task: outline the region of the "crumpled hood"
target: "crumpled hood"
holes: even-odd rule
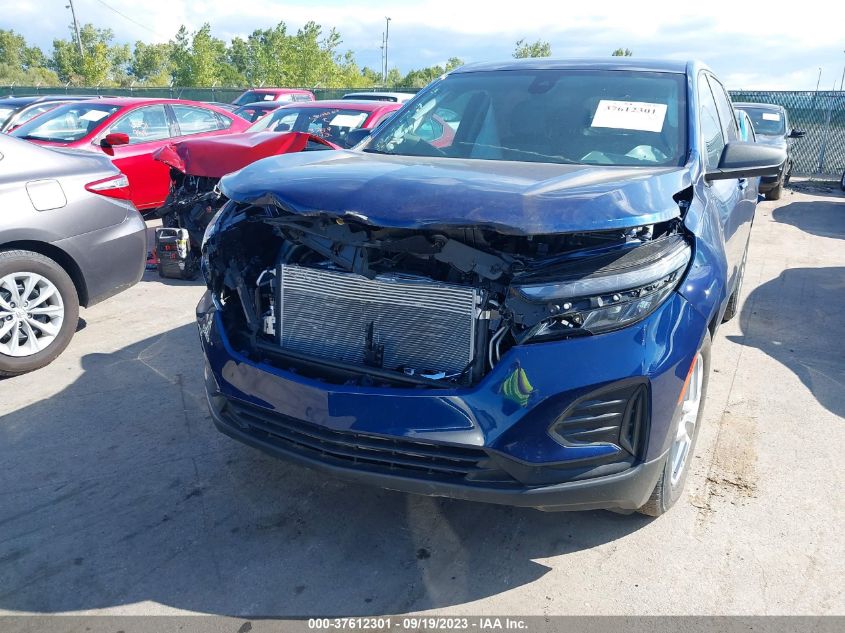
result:
[[[218,178],[244,167],[260,159],[281,154],[301,152],[311,140],[337,150],[337,146],[319,137],[303,132],[278,133],[272,132],[259,132],[257,133],[239,133],[203,138],[189,139],[168,145],[158,150],[153,154],[153,158],[188,175]]]
[[[224,195],[235,201],[254,204],[275,204],[289,211],[305,215],[351,216],[375,226],[398,228],[432,228],[454,226],[486,226],[506,233],[521,234],[559,233],[625,228],[665,221],[679,215],[680,210],[672,196],[691,184],[690,167],[647,168],[570,165],[484,160],[393,156],[341,150],[334,152],[301,153],[264,159],[222,179],[220,187]]]

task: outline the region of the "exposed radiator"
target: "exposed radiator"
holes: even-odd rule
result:
[[[358,365],[373,364],[374,349],[379,351],[382,368],[418,373],[460,374],[473,359],[481,293],[478,289],[398,276],[368,278],[354,274],[286,265],[281,265],[277,277],[279,288],[278,331],[282,348],[311,356]]]

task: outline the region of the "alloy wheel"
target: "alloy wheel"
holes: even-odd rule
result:
[[[680,416],[675,438],[670,452],[671,474],[671,485],[675,486],[682,477],[694,438],[699,414],[703,381],[703,358],[700,352],[696,356],[693,367],[690,374],[688,386],[682,402]]]
[[[28,272],[15,272],[0,278],[0,354],[15,357],[27,357],[46,349],[57,337],[63,324],[65,312],[61,295],[56,287],[50,280],[39,274]]]

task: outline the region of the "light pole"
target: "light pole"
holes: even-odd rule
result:
[[[389,24],[392,18],[385,16],[386,23],[386,27],[384,41],[384,63],[383,82],[386,88],[387,77],[388,73],[388,52],[389,30]]]
[[[843,84],[845,84],[845,66],[843,66],[843,70],[842,77],[840,83],[840,92],[843,91]]]
[[[83,51],[78,23],[76,18],[73,0],[68,0],[69,4],[65,6],[71,10],[74,30],[79,51],[81,57],[84,56]]]
[[[385,34],[386,33],[382,32],[382,36],[380,48],[381,56],[382,85],[384,86],[386,82],[385,57]]]

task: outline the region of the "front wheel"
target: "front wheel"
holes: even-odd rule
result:
[[[775,201],[781,199],[783,191],[783,182],[780,182],[772,189],[765,194],[766,200]]]
[[[65,270],[54,261],[36,252],[20,250],[0,251],[0,376],[10,376],[25,373],[45,366],[54,360],[68,345],[77,327],[79,304],[75,286]]]
[[[842,191],[845,191],[845,172],[844,170],[840,181],[840,187]]]
[[[688,474],[696,442],[700,429],[709,378],[711,338],[707,332],[689,370],[681,400],[672,429],[672,442],[664,467],[650,498],[638,511],[643,514],[656,517],[665,513],[675,504],[680,497]]]

